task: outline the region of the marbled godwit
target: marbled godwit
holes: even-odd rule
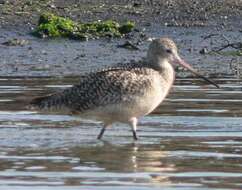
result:
[[[137,139],[136,131],[138,118],[146,115],[153,111],[164,99],[168,93],[174,81],[175,75],[173,66],[177,64],[181,65],[208,82],[218,87],[218,85],[199,74],[189,65],[179,57],[175,43],[171,39],[165,38],[160,38],[152,41],[149,47],[146,60],[141,64],[131,64],[123,66],[110,68],[97,72],[82,76],[80,84],[74,86],[59,93],[37,98],[30,103],[37,108],[51,110],[59,111],[63,109],[80,114],[81,117],[102,121],[104,125],[97,138],[101,140],[106,128],[116,122],[128,123],[132,128],[133,136],[136,141]]]

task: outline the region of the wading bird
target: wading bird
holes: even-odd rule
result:
[[[115,122],[127,123],[132,127],[133,137],[136,141],[137,139],[136,131],[138,118],[146,115],[152,112],[164,99],[171,88],[175,78],[175,72],[173,67],[177,65],[183,66],[194,74],[217,87],[220,87],[212,81],[199,74],[193,68],[180,58],[175,44],[170,38],[160,38],[152,41],[148,50],[146,60],[142,63],[130,64],[114,67],[91,73],[81,76],[81,81],[79,84],[72,87],[61,92],[42,97],[39,97],[32,100],[31,105],[42,110],[57,111],[66,110],[71,113],[79,114],[81,117],[98,120],[103,122],[103,126],[97,138],[101,140],[106,128],[111,126]]]

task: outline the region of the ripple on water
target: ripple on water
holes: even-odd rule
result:
[[[152,189],[182,190],[192,189],[196,190],[203,189],[238,189],[242,187],[242,148],[242,105],[241,80],[236,79],[217,79],[222,88],[218,89],[190,84],[190,79],[178,80],[173,92],[169,97],[152,115],[145,117],[140,120],[138,133],[140,140],[134,143],[132,139],[132,135],[128,126],[118,124],[107,130],[104,139],[107,141],[97,141],[96,137],[101,127],[100,122],[86,121],[74,116],[33,112],[25,109],[26,102],[33,97],[71,86],[77,79],[68,79],[54,80],[50,79],[26,79],[8,80],[0,79],[0,111],[0,189],[26,190],[31,189],[58,189],[62,190],[89,189],[129,189],[147,190]]]

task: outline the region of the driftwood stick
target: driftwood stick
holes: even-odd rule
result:
[[[242,42],[236,42],[234,43],[229,43],[220,47],[216,47],[212,49],[214,50],[211,51],[218,52],[219,52],[229,47],[239,50],[242,50]]]

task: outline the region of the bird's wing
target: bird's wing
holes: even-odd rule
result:
[[[141,95],[145,93],[144,89],[150,86],[150,79],[148,75],[151,72],[157,72],[150,68],[142,67],[125,68],[113,68],[94,73],[88,74],[81,77],[81,82],[77,85],[63,91],[49,96],[43,97],[33,100],[32,105],[37,105],[38,108],[66,107],[73,111],[83,112],[90,109],[110,104],[114,104],[123,101],[131,101],[132,96],[136,96]]]
[[[141,95],[145,93],[144,89],[150,85],[150,80],[147,74],[148,69],[131,69],[127,70],[121,69],[114,69],[106,71],[102,71],[94,74],[88,75],[81,83],[66,91],[68,98],[70,102],[68,105],[70,107],[74,110],[83,111],[97,107],[106,105],[111,104],[119,103],[121,101],[131,101],[133,95],[134,96]]]

